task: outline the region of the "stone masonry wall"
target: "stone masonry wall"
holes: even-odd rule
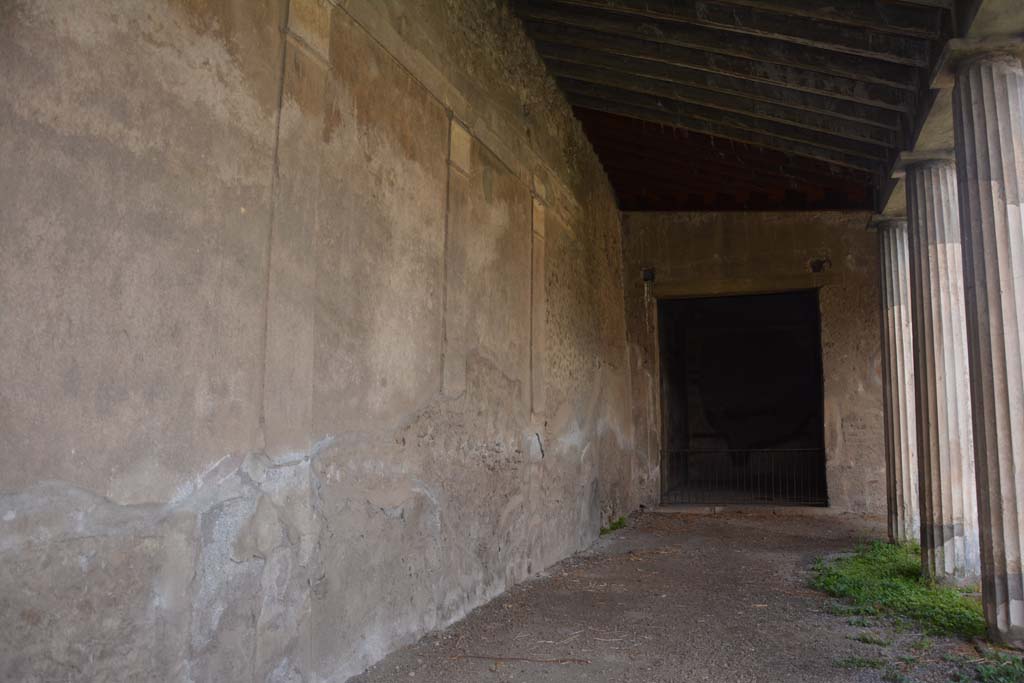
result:
[[[619,217],[608,182],[565,103],[508,8],[490,0],[148,0],[16,0],[0,3],[0,420],[0,680],[339,681],[593,541],[601,524],[638,506],[652,474],[635,450],[625,343]]]
[[[863,514],[884,525],[886,500],[881,378],[879,270],[877,235],[866,230],[869,214],[852,212],[798,213],[737,212],[733,213],[623,213],[624,275],[634,411],[638,447],[651,474],[646,481],[657,483],[660,464],[660,398],[657,339],[657,299],[662,297],[711,296],[819,288],[824,385],[826,466],[830,506],[835,512]],[[643,268],[655,268],[655,284],[646,286],[641,276]],[[822,261],[821,273],[812,272],[813,261]],[[657,501],[657,485],[645,495]]]

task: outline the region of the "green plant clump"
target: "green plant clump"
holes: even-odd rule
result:
[[[602,527],[600,530],[600,534],[602,536],[625,527],[626,525],[626,518],[621,516],[612,522],[606,527]]]
[[[871,645],[883,646],[887,646],[891,644],[889,641],[871,632],[863,632],[854,637],[853,639],[859,642]]]
[[[834,661],[834,665],[838,668],[849,669],[861,669],[865,668],[874,669],[878,669],[884,667],[886,662],[880,659],[866,657],[853,656]]]
[[[986,662],[976,665],[977,680],[983,683],[1024,683],[1024,661],[1019,657],[1014,657],[998,654],[989,657]]]
[[[957,635],[969,638],[984,635],[986,629],[980,602],[953,588],[941,587],[922,577],[920,566],[920,551],[914,544],[894,545],[881,542],[875,542],[858,548],[854,554],[828,563],[818,560],[812,585],[836,598],[846,598],[857,608],[909,618],[919,623],[926,632],[933,635]]]
[[[930,649],[933,645],[933,641],[928,638],[920,638],[911,644],[912,648],[919,651],[926,650]]]
[[[913,680],[898,669],[890,667],[882,674],[882,680],[886,683],[913,683]]]

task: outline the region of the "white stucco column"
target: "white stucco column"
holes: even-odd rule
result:
[[[961,251],[955,165],[948,159],[936,159],[911,162],[906,168],[913,331],[920,500],[922,564],[927,574],[939,581],[960,584],[976,583],[980,575],[979,551]]]
[[[885,422],[888,527],[890,540],[894,542],[918,541],[920,533],[919,499],[913,356],[913,341],[909,294],[908,232],[906,219],[890,219],[876,223],[879,237],[882,302],[881,319],[882,323],[883,395]]]
[[[954,125],[959,186],[971,385],[981,547],[983,602],[991,636],[1017,646],[1024,645],[1024,581],[1022,577],[1022,509],[1024,505],[1024,371],[1021,366],[1024,335],[1024,233],[1021,202],[1024,197],[1024,69],[1019,58],[1004,53],[971,57],[957,66],[954,93]]]

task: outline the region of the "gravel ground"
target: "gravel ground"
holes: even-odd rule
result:
[[[808,512],[762,510],[708,515],[654,512],[633,516],[626,528],[600,539],[591,549],[559,563],[540,576],[517,586],[455,624],[391,655],[353,681],[363,683],[412,680],[443,683],[487,681],[644,682],[776,682],[875,681],[936,683],[951,680],[959,666],[951,658],[978,658],[974,649],[964,642],[922,636],[881,619],[844,616],[834,601],[807,587],[814,559],[850,550],[857,542],[885,535],[862,519]]]

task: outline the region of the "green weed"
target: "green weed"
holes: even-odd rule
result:
[[[976,680],[980,683],[1024,683],[1024,659],[997,653],[987,656],[987,661],[977,664],[975,668],[976,674]]]
[[[882,681],[889,683],[913,683],[913,679],[912,679],[902,672],[895,668],[889,667],[882,675]]]
[[[828,563],[819,560],[815,565],[815,576],[812,585],[834,597],[846,599],[851,610],[865,610],[861,614],[880,613],[913,619],[928,633],[934,635],[959,635],[967,638],[985,635],[985,625],[980,603],[955,589],[937,586],[923,577],[920,568],[920,550],[914,545],[895,545],[879,542],[875,542],[858,548],[854,554]]]
[[[835,661],[834,664],[837,668],[850,669],[860,669],[865,668],[878,669],[883,668],[887,663],[883,660],[875,658],[852,656]]]
[[[602,536],[625,527],[626,525],[626,517],[619,517],[619,518],[610,523],[608,527],[602,527],[600,530],[600,534]]]
[[[911,644],[911,647],[916,650],[921,651],[930,649],[934,643],[931,638],[924,637],[917,640]]]
[[[875,608],[868,606],[861,606],[845,604],[833,601],[826,605],[826,612],[836,616],[877,616],[878,612]]]
[[[873,633],[869,632],[863,632],[852,638],[859,642],[871,645],[884,646],[888,646],[891,642]]]

